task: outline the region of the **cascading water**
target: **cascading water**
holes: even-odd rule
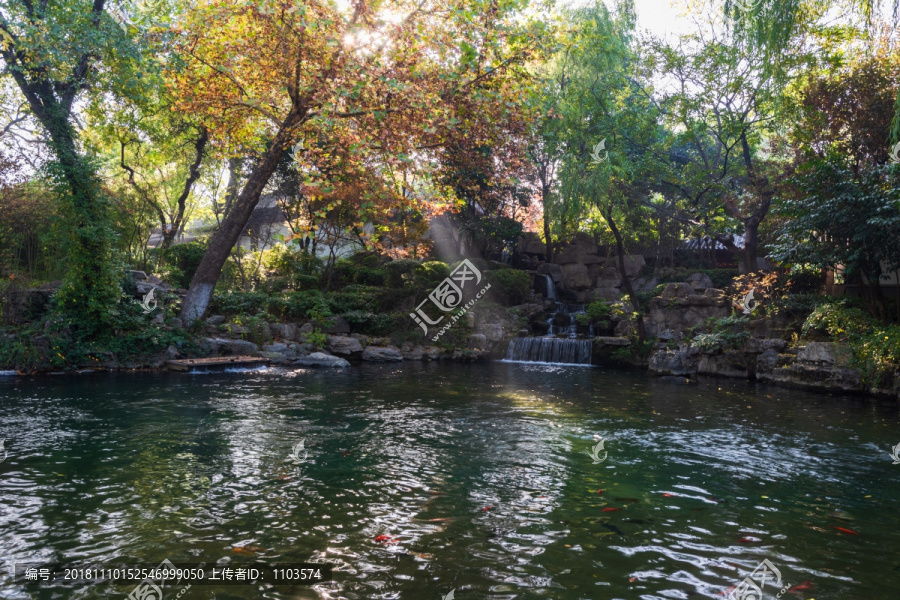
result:
[[[553,364],[572,364],[591,365],[592,339],[570,339],[547,336],[542,337],[515,338],[510,343],[505,360],[517,362],[533,362]]]

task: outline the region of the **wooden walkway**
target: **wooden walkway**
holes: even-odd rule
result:
[[[189,371],[195,369],[203,369],[214,370],[238,367],[245,368],[250,368],[268,365],[270,359],[250,356],[227,356],[225,357],[216,357],[193,359],[170,360],[166,363],[169,370],[178,371]]]

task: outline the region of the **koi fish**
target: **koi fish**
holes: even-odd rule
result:
[[[624,536],[624,533],[617,527],[613,525],[607,523],[603,523],[602,526],[607,529],[621,536]]]
[[[798,585],[794,586],[789,589],[790,592],[807,591],[815,588],[815,584],[809,581],[805,581]]]
[[[838,531],[846,534],[855,535],[859,536],[859,533],[853,530],[841,527],[836,526],[832,526],[832,528]]]
[[[596,493],[598,495],[602,495],[605,490],[603,489],[598,489]]]
[[[252,556],[256,555],[258,553],[265,552],[265,549],[260,547],[254,546],[243,546],[233,547],[233,552],[240,554]]]
[[[623,510],[620,508],[616,508],[609,507],[601,509],[601,512],[609,512]]]
[[[483,513],[484,512],[491,510],[492,507],[491,506],[487,506],[482,509]]]
[[[665,497],[673,497],[676,495],[669,493],[662,493],[662,496]]]
[[[754,543],[762,541],[760,540],[762,539],[751,537],[742,537],[736,540],[736,541],[740,543]]]
[[[392,541],[392,539],[390,536],[381,534],[383,535],[376,536],[374,539],[375,542],[388,543]]]

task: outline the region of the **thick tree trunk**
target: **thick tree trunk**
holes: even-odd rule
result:
[[[204,315],[221,271],[233,247],[238,240],[259,200],[263,190],[274,172],[282,155],[290,144],[295,127],[300,124],[305,113],[295,109],[288,115],[268,149],[258,161],[238,197],[210,241],[208,248],[192,280],[187,294],[184,300],[180,316],[186,326],[191,324]]]

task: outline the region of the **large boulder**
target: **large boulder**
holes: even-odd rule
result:
[[[559,284],[562,280],[563,273],[560,265],[552,263],[543,263],[537,268],[536,273],[543,275],[549,275],[553,282]]]
[[[707,275],[703,273],[695,273],[686,278],[686,283],[690,285],[695,291],[701,291],[710,288],[715,288],[712,279]]]
[[[568,290],[575,291],[586,290],[592,288],[592,283],[588,275],[586,265],[579,263],[572,264],[562,264],[562,286]]]
[[[338,316],[330,319],[325,331],[326,333],[334,335],[341,334],[349,334],[351,330],[349,323],[344,317]]]
[[[589,234],[579,233],[575,235],[571,244],[560,249],[553,257],[553,262],[562,265],[577,263],[584,264],[595,264],[601,262],[598,253],[597,245]]]
[[[403,357],[399,349],[394,346],[367,346],[363,352],[361,357],[363,361],[370,362],[385,362],[402,361]]]
[[[661,294],[662,298],[670,299],[679,298],[685,298],[696,293],[693,287],[686,283],[676,283],[668,283]]]
[[[524,232],[521,236],[518,241],[517,249],[520,254],[535,255],[543,256],[546,251],[546,247],[536,232]]]
[[[626,255],[623,257],[625,269],[625,275],[631,278],[635,278],[646,264],[645,258],[641,255]],[[619,268],[619,262],[618,255],[610,258],[605,259],[604,263],[608,266]]]
[[[359,340],[348,336],[340,336],[328,335],[326,347],[331,354],[347,357],[359,358],[362,354],[364,350]]]
[[[650,358],[649,363],[649,369],[651,373],[659,375],[667,375],[688,376],[697,373],[700,353],[695,349],[684,347],[678,350],[668,349],[662,349],[653,354]]]
[[[623,293],[619,288],[613,287],[597,287],[593,292],[592,297],[608,302],[616,302],[622,299]]]
[[[622,283],[622,279],[615,267],[605,266],[600,269],[597,275],[596,287],[603,288],[605,287],[614,288],[620,287]]]
[[[293,365],[322,367],[345,368],[350,367],[350,363],[345,359],[327,354],[322,352],[316,352],[292,361]]]

